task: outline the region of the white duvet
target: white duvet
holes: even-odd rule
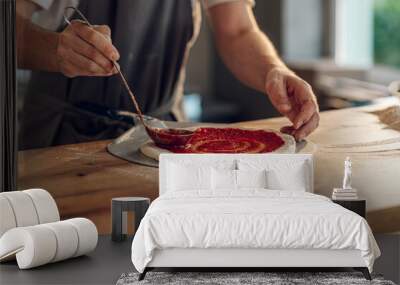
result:
[[[152,258],[155,249],[176,248],[244,248],[335,249],[359,249],[367,266],[371,272],[374,261],[380,254],[379,248],[365,219],[319,195],[304,192],[280,191],[250,189],[231,192],[221,192],[218,197],[205,195],[199,196],[197,191],[189,191],[164,194],[153,202],[141,223],[134,238],[132,246],[132,261],[136,269],[141,273]]]

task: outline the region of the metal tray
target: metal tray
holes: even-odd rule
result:
[[[148,157],[143,154],[140,150],[140,148],[149,138],[143,126],[139,124],[128,131],[116,139],[111,143],[107,147],[108,152],[115,156],[128,161],[142,165],[147,166],[154,167],[158,167],[158,161]],[[164,122],[168,127],[177,128],[189,127],[198,126],[219,126],[216,124],[202,124],[190,122]]]

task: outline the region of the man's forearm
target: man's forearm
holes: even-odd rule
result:
[[[18,53],[17,51],[18,66],[19,68],[26,69],[50,71],[59,71],[58,64],[57,65],[56,55],[58,40],[58,35],[57,33],[45,30],[34,24],[30,20],[18,14],[17,15],[17,45]]]
[[[238,79],[247,85],[261,92],[265,93],[265,82],[266,76],[269,70],[274,67],[278,67],[287,68],[281,60],[271,42],[258,28],[255,28],[230,38],[216,39],[219,52],[225,63]]]
[[[281,60],[269,39],[260,31],[250,6],[244,1],[232,1],[209,8],[209,14],[217,45],[220,53],[225,63],[238,79],[250,86],[266,94],[276,109],[290,120],[292,125],[281,130],[293,136],[300,141],[309,134],[317,127],[319,122],[318,105],[310,85],[290,71]]]

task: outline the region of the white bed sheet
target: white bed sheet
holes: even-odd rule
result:
[[[356,249],[361,251],[361,255],[370,271],[372,271],[374,260],[381,254],[366,220],[354,213],[332,202],[328,198],[310,193],[294,191],[275,191],[255,189],[248,189],[227,194],[222,193],[219,197],[203,195],[199,196],[197,191],[185,191],[184,196],[171,193],[164,194],[154,201],[143,219],[135,235],[132,246],[132,261],[136,269],[141,273],[152,259],[155,249],[180,248],[237,248],[310,249]]]

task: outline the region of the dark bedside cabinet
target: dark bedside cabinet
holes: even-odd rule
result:
[[[356,213],[364,218],[366,217],[366,200],[360,199],[356,199],[358,200],[331,200],[335,203],[338,204],[347,209]]]

